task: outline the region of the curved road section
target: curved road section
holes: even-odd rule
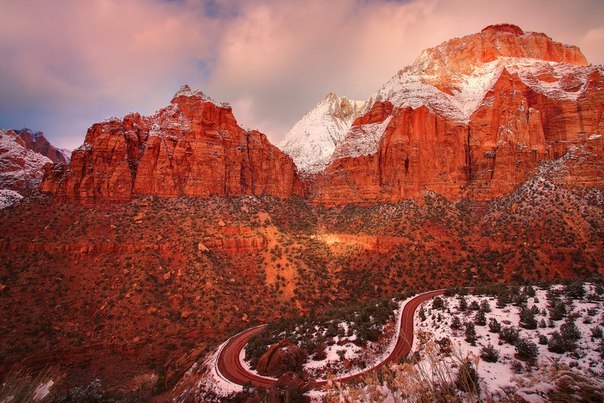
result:
[[[248,371],[242,364],[240,360],[240,354],[250,338],[263,331],[266,325],[261,325],[246,330],[230,338],[223,346],[219,352],[216,367],[217,372],[224,378],[231,382],[241,385],[250,383],[257,388],[269,389],[277,382],[277,378],[264,377]],[[389,362],[396,362],[409,354],[413,341],[414,326],[413,319],[415,311],[422,302],[444,293],[444,289],[419,294],[407,302],[403,309],[397,342],[392,352],[387,356],[385,360],[375,366],[364,371],[353,375],[345,376],[335,379],[336,381],[345,382],[361,377],[365,374],[378,368]],[[327,380],[315,380],[314,385],[319,386],[326,384]]]

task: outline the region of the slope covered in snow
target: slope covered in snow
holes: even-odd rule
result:
[[[326,97],[293,126],[278,146],[283,151],[291,157],[301,173],[312,174],[322,171],[327,166],[334,151],[349,129],[354,121],[364,110],[365,102],[349,100],[345,97],[340,97],[330,92]]]
[[[0,190],[8,190],[2,193],[2,207],[9,205],[20,199],[21,195],[29,195],[37,190],[43,175],[43,166],[52,162],[49,158],[26,148],[17,134],[11,130],[0,129]]]

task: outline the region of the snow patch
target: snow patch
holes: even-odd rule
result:
[[[0,189],[0,210],[1,210],[22,200],[23,196],[17,192],[9,189]]]
[[[340,97],[334,94],[330,93],[291,128],[277,147],[290,156],[301,173],[312,174],[323,171],[330,161],[333,153],[348,131],[354,121],[364,110],[365,102],[349,100],[345,97]]]

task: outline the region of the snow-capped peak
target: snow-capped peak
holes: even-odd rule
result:
[[[212,103],[219,107],[225,108],[229,108],[231,106],[226,102],[220,103],[216,101],[200,90],[192,90],[189,85],[185,84],[180,87],[180,88],[176,93],[173,98],[173,100],[179,97],[198,97],[203,101]]]
[[[278,145],[280,149],[291,157],[301,173],[312,174],[322,171],[327,165],[336,147],[348,131],[353,123],[365,110],[365,102],[349,100],[345,97],[340,97],[333,93],[328,93],[323,100],[319,103],[291,128],[284,138]]]

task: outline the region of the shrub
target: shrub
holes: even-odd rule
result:
[[[506,327],[502,327],[499,333],[499,338],[505,342],[506,342],[513,345],[518,341],[519,335],[519,330],[512,326],[508,327],[507,325]]]
[[[480,358],[487,362],[489,362],[494,363],[498,361],[499,355],[499,351],[493,347],[494,346],[490,344],[487,346],[482,348],[480,352]]]
[[[482,300],[480,304],[480,310],[485,313],[487,313],[491,312],[491,309],[489,301],[485,299],[486,300]]]
[[[539,344],[542,345],[547,345],[548,343],[548,341],[547,336],[543,335],[539,335]]]
[[[465,335],[465,341],[469,343],[474,347],[477,337],[474,323],[470,322],[467,322],[465,326],[466,326]]]
[[[469,308],[471,310],[472,310],[476,311],[480,309],[480,307],[478,301],[474,300],[470,303]]]
[[[570,317],[560,326],[560,333],[562,337],[566,340],[572,341],[576,341],[581,338],[581,334],[579,330],[574,322]]]
[[[537,327],[537,322],[535,318],[534,313],[531,309],[525,307],[521,309],[520,316],[519,326],[526,329],[536,329]]]
[[[438,296],[433,299],[432,308],[435,309],[443,309],[444,305],[444,302],[442,298]]]
[[[603,332],[601,327],[600,326],[596,326],[596,327],[591,329],[591,334],[593,338],[602,338],[603,336]]]
[[[486,324],[486,317],[485,313],[481,310],[479,310],[478,312],[477,310],[474,320],[474,324],[477,326],[485,326]]]
[[[574,346],[566,342],[558,331],[554,331],[547,343],[548,347],[548,350],[555,353],[562,354],[568,351],[574,350]]]
[[[459,317],[458,316],[454,316],[451,323],[451,328],[455,330],[460,330],[462,327],[462,323]]]
[[[496,307],[500,309],[505,308],[510,301],[507,291],[503,291],[505,292],[500,292],[497,297],[496,303]]]
[[[466,298],[462,296],[458,298],[458,307],[457,307],[459,311],[466,311],[468,308],[468,304],[466,299],[464,299]]]
[[[585,296],[586,292],[583,283],[578,281],[575,281],[565,286],[564,291],[565,295],[570,298],[575,299],[581,299]]]
[[[501,329],[501,325],[495,318],[491,318],[490,317],[488,326],[491,333],[499,333]]]
[[[520,338],[516,343],[516,350],[518,354],[522,357],[531,361],[533,361],[537,358],[539,351],[538,346],[533,342],[525,338]]]
[[[550,319],[556,321],[563,319],[567,312],[566,311],[566,305],[564,302],[560,301],[556,301],[553,305],[550,305],[549,310]]]

